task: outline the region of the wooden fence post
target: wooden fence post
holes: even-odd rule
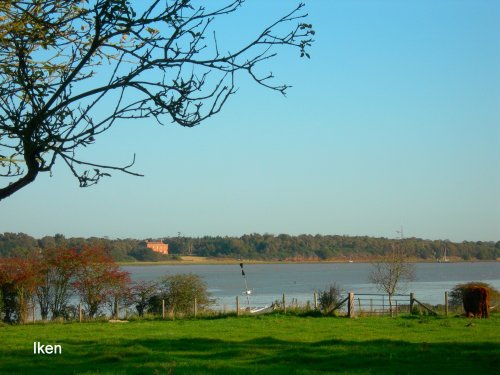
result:
[[[162,319],[165,319],[165,301],[166,300],[162,299]]]
[[[197,299],[195,296],[194,300],[193,311],[195,319],[197,316]]]
[[[79,306],[79,321],[81,324],[83,316],[82,311],[82,304],[80,301]]]
[[[240,311],[239,296],[236,296],[236,311],[238,317],[240,315]]]
[[[318,293],[314,292],[314,309],[317,310],[318,308],[318,303],[317,294]]]
[[[283,308],[285,315],[287,311],[286,304],[286,297],[284,292],[282,298],[283,306]]]
[[[414,313],[413,312],[415,298],[414,293],[410,293],[410,314]]]
[[[350,318],[354,317],[354,294],[353,292],[349,292],[348,297],[348,317]]]
[[[396,298],[395,303],[395,314],[398,315],[398,301]]]
[[[447,318],[448,314],[448,291],[445,291],[445,315]]]
[[[35,308],[36,306],[34,302],[33,303],[32,311],[33,317],[32,316],[33,322],[34,325],[35,323]]]

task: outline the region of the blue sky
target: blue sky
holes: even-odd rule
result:
[[[500,1],[377,1],[332,1],[308,0],[305,7],[316,33],[310,60],[298,58],[297,51],[286,51],[264,67],[277,75],[277,81],[293,85],[285,98],[240,76],[237,83],[240,88],[220,114],[196,128],[187,129],[172,125],[160,126],[153,121],[122,122],[101,137],[90,151],[94,160],[124,165],[137,153],[136,171],[146,174],[141,178],[113,173],[113,177],[87,189],[81,189],[60,162],[52,176],[43,175],[31,185],[0,203],[0,231],[24,232],[37,237],[62,233],[67,236],[156,237],[182,234],[188,236],[217,235],[240,235],[245,233],[338,234],[395,237],[401,224],[407,237],[459,240],[500,240],[500,22]],[[219,25],[221,42],[236,43],[294,7],[294,1],[249,0],[242,10]]]

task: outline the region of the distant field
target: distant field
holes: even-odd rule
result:
[[[378,317],[354,319],[327,317],[303,317],[275,314],[269,316],[167,321],[139,321],[119,324],[101,323],[42,324],[21,326],[0,326],[0,374],[205,374],[210,373],[233,374],[304,374],[310,373],[393,374],[496,374],[500,368],[500,316],[496,315],[486,320],[471,320],[457,317],[441,318],[411,316],[394,318]],[[33,355],[33,341],[39,341],[43,344],[58,344],[62,346],[62,355]]]
[[[206,257],[197,256],[180,256],[178,260],[157,261],[131,262],[117,262],[121,265],[133,266],[134,265],[142,266],[147,265],[190,265],[195,264],[210,265],[233,264],[238,264],[242,261],[235,258]],[[279,263],[287,263],[285,262],[276,261],[250,260],[245,260],[245,264],[256,264]]]
[[[131,266],[160,265],[191,265],[195,264],[210,265],[233,264],[238,264],[242,261],[235,258],[209,257],[193,256],[180,256],[180,260],[154,261],[118,262],[121,265]],[[293,264],[302,263],[348,263],[348,257],[338,257],[324,260],[299,260],[293,261],[289,260],[285,261],[279,261],[247,259],[243,260],[245,264],[262,264],[289,263]],[[379,257],[358,257],[352,259],[356,263],[369,263],[381,258]],[[426,260],[419,258],[411,258],[408,262],[423,263],[436,263],[436,260]],[[457,257],[450,259],[449,263],[467,263],[467,261]],[[495,260],[486,260],[488,261],[481,260],[481,262],[495,262]]]

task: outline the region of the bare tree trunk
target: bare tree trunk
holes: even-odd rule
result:
[[[394,316],[393,311],[393,305],[392,298],[392,294],[390,294],[388,295],[389,301],[390,316],[392,317]]]

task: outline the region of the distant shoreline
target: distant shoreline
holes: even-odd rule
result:
[[[354,259],[350,262],[344,258],[335,258],[324,260],[263,260],[245,259],[241,260],[232,258],[216,258],[208,257],[186,256],[181,256],[181,260],[162,261],[152,262],[154,261],[136,262],[116,262],[121,266],[145,266],[168,265],[229,265],[242,263],[249,264],[306,264],[353,263],[370,263],[378,260],[382,258],[366,258]],[[459,258],[455,259],[451,259],[447,262],[438,262],[435,260],[427,260],[414,258],[408,261],[412,263],[488,263],[497,262],[500,260],[477,260],[479,259],[464,260]]]

